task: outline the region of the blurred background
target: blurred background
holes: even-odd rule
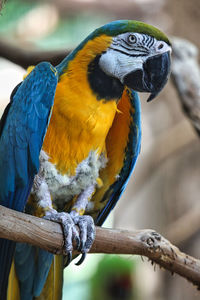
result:
[[[196,216],[200,208],[199,200],[200,182],[200,161],[199,157],[200,149],[199,139],[188,120],[182,112],[176,89],[171,80],[157,99],[150,103],[146,103],[147,95],[141,95],[142,111],[142,129],[143,135],[141,152],[137,165],[126,190],[114,211],[104,226],[132,230],[136,229],[151,228],[159,232],[169,239],[184,251],[198,258],[200,257],[200,219]],[[56,58],[72,49],[94,29],[106,23],[116,19],[136,19],[149,23],[158,27],[170,36],[178,36],[189,40],[200,48],[200,0],[194,0],[62,0],[25,0],[8,0],[2,4],[0,19],[0,109],[1,113],[8,102],[10,93],[17,83],[21,81],[25,70],[11,60],[23,65],[35,63],[34,57],[47,57],[49,50],[55,51]],[[200,293],[190,284],[186,280],[154,267],[145,259],[138,257],[94,255],[89,255],[81,268],[73,264],[65,270],[64,300],[112,300],[116,299],[133,300],[186,300],[200,299]],[[172,234],[178,229],[179,235]]]

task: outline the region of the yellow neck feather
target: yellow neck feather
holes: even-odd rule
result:
[[[58,169],[62,174],[66,173],[74,175],[77,165],[88,156],[90,151],[95,151],[99,154],[105,151],[105,140],[114,118],[117,108],[116,100],[106,102],[105,99],[98,100],[91,89],[88,80],[87,71],[89,63],[98,55],[108,48],[111,42],[111,37],[101,36],[90,41],[78,52],[73,60],[69,62],[67,69],[60,78],[56,91],[53,111],[51,119],[44,142],[43,148],[49,155],[52,162],[56,164]]]

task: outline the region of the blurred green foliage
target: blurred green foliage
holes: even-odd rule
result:
[[[105,255],[101,261],[100,261],[95,273],[90,282],[91,286],[91,292],[89,300],[103,300],[101,299],[108,300],[131,300],[136,299],[136,288],[134,285],[134,273],[136,266],[135,260],[129,260],[123,257],[115,255]]]
[[[23,16],[33,8],[36,7],[36,3],[34,2],[25,1],[19,0],[10,0],[5,3],[1,12],[0,23],[0,33],[10,32],[10,33],[14,30],[17,23]]]
[[[57,26],[54,31],[49,35],[42,39],[37,41],[37,45],[45,49],[50,48],[66,48],[66,45],[71,48],[73,48],[85,38],[87,37],[87,35],[97,28],[106,23],[109,22],[109,18],[104,17],[95,15],[90,15],[84,12],[77,15],[70,16],[66,18],[61,18]]]
[[[109,15],[104,15],[92,14],[86,11],[82,11],[75,13],[70,13],[64,17],[63,13],[61,17],[59,14],[59,19],[54,28],[49,31],[46,35],[38,38],[34,36],[29,35],[27,40],[27,32],[24,41],[22,35],[20,35],[20,43],[26,41],[30,44],[30,42],[35,46],[45,49],[49,49],[72,48],[76,47],[78,43],[82,41],[89,33],[98,27],[110,21]],[[19,22],[30,12],[35,8],[45,5],[47,1],[39,1],[9,0],[3,8],[1,12],[0,25],[0,36],[6,36],[6,38],[13,38],[17,43],[19,36],[18,38],[17,30]],[[34,25],[37,26],[39,32],[40,25],[37,20]],[[49,1],[53,5],[57,10],[56,2]],[[34,23],[34,19],[32,19],[33,25]]]

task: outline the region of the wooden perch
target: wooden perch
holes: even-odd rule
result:
[[[179,249],[172,244],[158,233],[152,230],[143,230],[133,231],[108,229],[96,227],[96,237],[90,253],[124,254],[129,254],[140,255],[148,257],[152,262],[157,264],[173,273],[176,273],[190,281],[200,289],[200,261],[179,251]],[[62,253],[63,249],[63,236],[61,227],[59,224],[35,217],[24,213],[20,213],[10,209],[0,206],[0,237],[16,241],[17,242],[25,242],[42,248],[56,254]]]

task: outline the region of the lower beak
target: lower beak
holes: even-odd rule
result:
[[[124,77],[124,84],[133,89],[136,91],[143,92],[147,92],[151,93],[147,101],[150,101],[155,98],[158,94],[163,88],[169,78],[171,62],[170,55],[170,51],[154,56],[151,57],[146,60],[143,65],[143,69],[139,69],[128,74]]]

